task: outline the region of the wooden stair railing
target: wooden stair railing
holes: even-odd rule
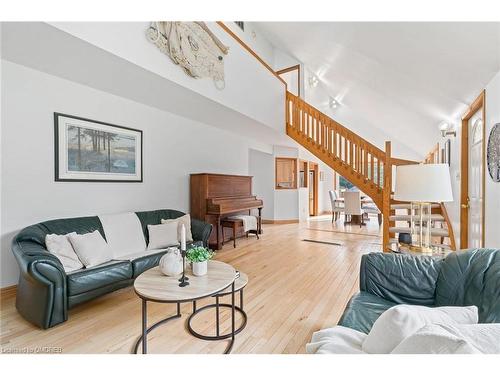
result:
[[[391,158],[391,142],[385,142],[385,150],[380,149],[366,140],[329,117],[297,96],[287,91],[286,96],[286,133],[292,138],[346,179],[358,187],[371,198],[383,214],[384,225],[383,238],[383,249],[387,248],[391,234],[388,229],[390,225],[389,218],[390,214],[392,183],[392,164],[400,165],[406,162],[405,160]]]

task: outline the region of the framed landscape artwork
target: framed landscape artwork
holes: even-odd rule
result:
[[[121,126],[59,113],[54,113],[55,145],[55,181],[123,182],[143,182],[142,153],[142,131]]]

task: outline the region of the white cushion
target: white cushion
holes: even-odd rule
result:
[[[127,260],[131,261],[139,258],[147,256],[166,251],[167,249],[165,248],[161,249],[142,251],[128,254],[119,256],[119,257],[114,258],[114,260]]]
[[[45,243],[48,251],[56,256],[61,262],[65,271],[68,272],[83,268],[83,264],[82,263],[75,252],[69,240],[67,235],[47,234],[45,238]],[[76,232],[71,233],[76,235]]]
[[[68,234],[68,236],[70,241],[76,253],[81,261],[86,267],[90,267],[104,263],[112,259],[112,251],[98,230],[93,232],[80,235],[75,233]]]
[[[310,343],[306,344],[306,352],[312,354],[365,354],[362,350],[362,344],[366,337],[366,334],[347,327],[340,326],[336,326],[332,328],[329,328],[314,332]]]
[[[127,213],[104,215],[100,215],[99,218],[103,227],[107,242],[113,252],[113,257],[116,258],[128,254],[146,250],[146,244],[140,221],[136,214],[132,212],[127,212]]]
[[[180,217],[176,219],[161,219],[161,224],[175,222],[178,224],[178,240],[180,243],[181,237],[180,233],[181,229],[181,223],[184,223],[186,230],[186,241],[188,242],[192,242],[193,240],[191,229],[191,219],[189,214]]]
[[[474,346],[462,337],[447,329],[443,326],[436,324],[430,324],[432,325],[427,325],[405,339],[390,353],[393,354],[471,354],[480,353]]]
[[[178,221],[173,221],[168,223],[156,225],[148,225],[149,241],[148,245],[147,250],[162,249],[166,248],[170,246],[174,246],[179,245],[178,238]]]
[[[488,324],[468,324],[456,325],[452,327],[442,327],[452,331],[460,335],[469,342],[482,353],[489,354],[500,354],[500,323],[492,323]]]
[[[440,307],[432,308],[423,306],[409,305],[397,305],[387,310],[377,319],[362,346],[363,351],[370,353],[376,353],[381,354],[390,353],[403,340],[413,334],[426,325],[431,324],[475,324],[478,320],[477,306],[461,307]]]

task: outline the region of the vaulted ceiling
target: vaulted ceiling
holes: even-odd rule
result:
[[[438,138],[438,125],[443,121],[456,120],[492,78],[500,69],[500,23],[424,23],[292,22],[260,22],[256,25],[272,44],[295,57],[317,76],[330,95],[338,99],[344,112],[349,111],[368,126],[377,128],[420,154],[425,153]]]

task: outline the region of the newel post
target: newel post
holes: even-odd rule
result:
[[[392,178],[391,145],[391,141],[385,141],[385,156],[383,176],[384,176],[383,195],[382,209],[383,221],[383,252],[387,252],[390,250],[388,248],[390,235],[389,230],[389,218],[391,209],[390,209],[392,190]]]

